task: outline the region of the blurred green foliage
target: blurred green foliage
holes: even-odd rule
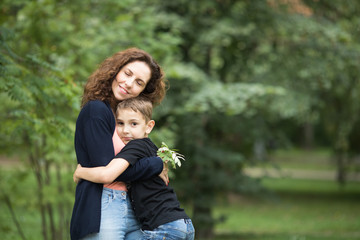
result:
[[[0,122],[1,154],[21,157],[28,168],[27,174],[34,174],[36,181],[29,203],[41,212],[43,239],[62,239],[68,237],[68,227],[74,192],[71,175],[76,163],[73,147],[74,126],[79,109],[82,87],[87,78],[102,60],[120,50],[134,46],[144,49],[153,55],[163,67],[170,82],[170,87],[166,99],[155,111],[156,130],[152,136],[158,144],[164,141],[184,154],[187,160],[174,179],[174,185],[180,198],[192,205],[192,216],[199,236],[211,238],[217,219],[213,219],[212,210],[216,203],[216,196],[224,196],[231,192],[261,191],[261,187],[253,180],[241,172],[244,166],[257,160],[266,160],[268,152],[275,148],[282,148],[292,145],[318,146],[331,148],[337,161],[338,181],[344,185],[346,178],[346,171],[354,156],[359,153],[357,143],[360,136],[359,126],[359,78],[360,46],[359,42],[360,3],[354,0],[342,1],[311,0],[295,1],[230,1],[150,0],[102,1],[94,0],[80,1],[58,0],[3,0],[0,4],[0,81],[1,117]],[[16,207],[15,189],[11,184],[3,190],[3,195],[10,197]],[[1,179],[1,185],[8,180]]]

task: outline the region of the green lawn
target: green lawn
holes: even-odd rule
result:
[[[227,221],[217,226],[216,231],[218,235],[218,239],[247,239],[251,240],[260,239],[328,239],[360,239],[360,182],[349,183],[344,189],[339,190],[336,183],[328,181],[301,180],[287,179],[265,179],[263,184],[274,192],[263,197],[233,196],[230,204],[224,204],[216,208],[215,213],[216,218],[223,215],[227,216]]]

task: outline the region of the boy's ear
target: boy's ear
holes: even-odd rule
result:
[[[152,130],[155,125],[155,121],[154,120],[150,120],[147,124],[146,130],[146,134],[150,134]]]

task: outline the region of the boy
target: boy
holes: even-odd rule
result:
[[[90,181],[98,183],[110,183],[116,179],[129,165],[134,165],[137,160],[145,157],[156,156],[157,148],[153,142],[148,137],[155,124],[155,120],[151,120],[152,112],[152,102],[140,97],[124,100],[118,104],[116,114],[116,129],[120,138],[126,145],[106,167],[83,168],[79,165],[74,174],[74,180],[84,179]],[[173,189],[165,184],[159,176],[155,176],[150,179],[141,181],[132,182],[129,189],[133,208],[136,216],[142,225],[142,229],[144,234],[143,239],[162,239],[165,237],[173,237],[170,239],[183,239],[190,240],[194,239],[195,230],[190,219],[182,208],[180,208],[180,204]]]

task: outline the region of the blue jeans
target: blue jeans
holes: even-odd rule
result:
[[[88,235],[83,239],[88,240],[136,240],[141,239],[142,235],[139,224],[135,217],[127,192],[118,190],[115,190],[107,188],[103,188],[101,206],[101,213],[100,232],[98,233]]]
[[[181,219],[179,220],[178,220],[161,225],[155,229],[151,231],[147,230],[143,230],[143,234],[142,240],[162,240],[166,239],[173,240],[193,240],[195,236],[195,230],[193,225],[191,219]]]

